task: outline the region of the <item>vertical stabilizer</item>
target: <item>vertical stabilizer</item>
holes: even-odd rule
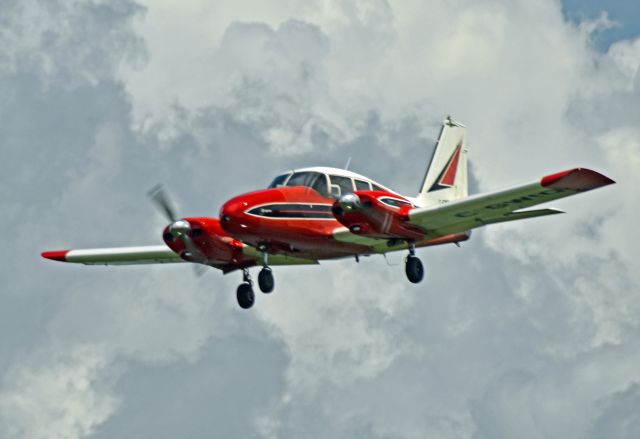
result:
[[[455,199],[463,198],[468,196],[467,166],[466,127],[454,121],[449,116],[443,123],[435,148],[418,196],[417,201],[423,206],[442,204]]]

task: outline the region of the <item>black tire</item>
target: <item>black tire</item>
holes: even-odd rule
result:
[[[237,289],[237,299],[239,306],[243,309],[248,309],[252,307],[255,301],[255,295],[251,285],[248,283],[241,283]]]
[[[409,256],[406,261],[406,265],[405,270],[407,277],[411,283],[418,283],[422,281],[424,274],[424,270],[423,265],[420,259],[414,256]]]
[[[275,284],[274,276],[270,268],[266,267],[259,272],[258,278],[258,282],[260,290],[264,293],[270,293],[273,291]]]

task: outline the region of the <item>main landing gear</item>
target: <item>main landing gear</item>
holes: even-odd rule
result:
[[[418,283],[423,280],[424,274],[424,270],[423,265],[420,259],[415,256],[415,246],[412,244],[410,244],[409,249],[409,254],[406,259],[405,271],[408,278],[410,282],[414,283]]]
[[[252,307],[255,301],[255,295],[252,286],[252,282],[249,273],[248,269],[244,268],[243,271],[243,283],[240,284],[237,289],[237,300],[240,307],[244,309],[248,309]]]
[[[252,307],[255,301],[255,295],[252,286],[253,285],[248,268],[243,268],[243,283],[237,288],[237,300],[240,307],[244,309],[248,309]],[[268,265],[268,257],[266,251],[263,251],[262,256],[262,263],[263,267],[259,273],[258,278],[258,285],[261,291],[266,294],[273,291],[275,284],[274,276],[271,269]]]

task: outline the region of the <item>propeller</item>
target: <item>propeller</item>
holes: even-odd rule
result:
[[[148,195],[155,205],[158,210],[164,215],[166,219],[172,223],[177,222],[177,217],[175,213],[175,209],[173,205],[170,201],[162,185],[158,184],[151,189],[148,193]]]
[[[190,222],[184,219],[178,219],[174,205],[167,194],[162,185],[158,184],[151,189],[147,194],[156,207],[170,223],[168,230],[174,239],[179,239],[185,244],[187,259],[198,264],[194,264],[195,273],[199,276],[204,273],[204,268],[200,264],[206,263],[206,259],[191,239],[191,234],[192,228]]]

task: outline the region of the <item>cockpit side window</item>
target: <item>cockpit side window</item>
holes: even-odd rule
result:
[[[277,176],[271,183],[268,187],[269,188],[275,188],[283,186],[286,180],[289,176],[291,174],[282,174],[284,175]]]
[[[323,196],[328,197],[329,195],[328,189],[327,180],[326,176],[323,174],[318,174],[318,175],[311,187]]]
[[[354,182],[355,182],[356,190],[371,190],[370,184],[368,182],[360,180],[355,179]]]
[[[331,175],[330,178],[332,186],[337,185],[340,189],[340,195],[342,195],[353,192],[354,190],[353,184],[351,178],[340,176]]]
[[[387,192],[385,189],[377,185],[373,184],[372,185],[372,190],[376,191]]]
[[[293,174],[287,182],[287,187],[298,186],[304,186],[309,187],[315,190],[324,196],[328,196],[328,192],[326,179],[325,175],[320,173],[314,172],[299,172]]]

